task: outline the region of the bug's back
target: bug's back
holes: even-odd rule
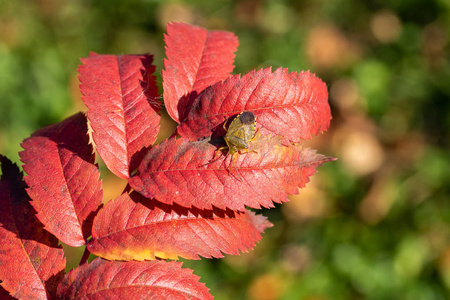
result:
[[[250,112],[242,112],[232,121],[224,138],[228,146],[230,155],[242,150],[248,148],[248,144],[253,138],[255,134],[256,128],[256,118],[254,114]]]

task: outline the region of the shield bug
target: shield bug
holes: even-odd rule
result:
[[[224,138],[227,144],[228,152],[229,154],[234,155],[241,150],[248,149],[248,143],[254,138],[256,131],[256,119],[255,115],[251,112],[246,111],[239,114],[231,123],[227,129],[224,128],[227,132]]]
[[[217,150],[216,154],[220,151],[224,149],[228,149],[228,154],[232,154],[232,159],[231,164],[233,164],[236,159],[236,154],[242,151],[248,152],[248,143],[253,140],[257,138],[256,135],[257,131],[256,126],[256,117],[253,113],[248,111],[244,111],[235,117],[228,127],[228,130],[225,126],[226,122],[225,122],[223,127],[226,131],[226,135],[224,137],[227,146],[221,147]],[[239,173],[236,168],[236,172]]]

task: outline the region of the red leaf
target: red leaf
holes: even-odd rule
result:
[[[18,167],[6,158],[0,155],[0,161],[2,169],[2,176],[0,182],[0,275],[1,285],[15,297],[22,299],[45,299],[54,295],[56,291],[56,286],[63,277],[65,265],[62,247],[58,245],[58,240],[52,235],[43,229],[43,226],[35,216],[35,211],[29,203],[30,199],[25,190],[25,185]]]
[[[317,77],[309,72],[295,73],[288,73],[287,69],[278,68],[273,74],[270,68],[250,72],[242,77],[238,75],[231,77],[223,82],[219,82],[208,88],[197,97],[189,108],[188,112],[178,128],[178,133],[182,136],[195,140],[201,139],[210,135],[213,129],[219,126],[225,119],[244,111],[252,111],[257,118],[259,133],[263,135],[280,135],[284,137],[283,143],[287,145],[289,141],[298,142],[311,138],[311,134],[317,135],[328,128],[331,116],[326,85]]]
[[[305,185],[318,166],[335,159],[321,155],[310,149],[303,149],[300,145],[282,146],[280,137],[274,138],[267,137],[252,141],[249,145],[249,149],[257,152],[250,151],[249,153],[237,154],[235,164],[230,170],[232,155],[222,156],[217,159],[213,160],[217,147],[206,140],[191,142],[184,138],[176,139],[172,138],[152,148],[142,162],[138,175],[130,178],[129,183],[134,189],[148,198],[155,198],[160,201],[169,204],[176,203],[185,207],[196,207],[202,209],[210,209],[214,206],[222,209],[226,208],[243,211],[245,205],[253,208],[268,207],[273,207],[273,202],[279,203],[288,201],[287,194],[298,194],[298,188]]]
[[[164,99],[165,106],[169,115],[178,123],[182,120],[189,101],[195,99],[196,96],[207,87],[219,81],[226,79],[234,68],[233,63],[238,44],[238,39],[233,33],[222,31],[209,31],[203,28],[182,23],[170,23],[167,27],[167,35],[165,35],[166,51],[167,58],[164,62],[165,69],[162,74],[163,79]]]
[[[172,206],[158,202],[152,199],[147,199],[136,193],[122,195],[107,204],[99,213],[95,219],[93,227],[93,240],[88,244],[88,248],[91,253],[109,260],[136,260],[155,259],[155,256],[165,259],[176,259],[180,256],[189,259],[199,259],[199,255],[207,258],[216,257],[223,257],[222,253],[238,255],[240,250],[246,252],[261,238],[261,233],[271,225],[264,216],[256,215],[250,211],[243,213],[229,211],[188,209],[176,205]]]
[[[91,228],[94,215],[102,201],[103,192],[101,188],[100,173],[94,162],[95,158],[87,133],[87,121],[84,114],[79,113],[61,122],[45,127],[33,133],[31,137],[24,140],[22,146],[25,150],[19,153],[24,164],[23,169],[29,175],[24,178],[29,188],[27,192],[33,200],[32,205],[36,210],[38,219],[45,225],[45,229],[51,232],[63,242],[72,246],[80,246],[85,244],[85,240],[91,235]]]
[[[149,55],[101,55],[91,54],[89,58],[81,59],[82,63],[79,67],[80,90],[84,96],[83,100],[89,109],[87,113],[93,131],[92,135],[98,152],[108,168],[116,175],[125,179],[129,177],[129,172],[134,170],[139,164],[144,154],[146,147],[153,145],[159,130],[159,123],[160,117],[158,113],[160,108],[159,98],[154,73],[156,67],[152,65],[153,57]]]
[[[118,299],[150,299],[155,300],[178,299],[182,300],[185,299],[213,299],[204,284],[198,282],[198,276],[192,274],[192,270],[181,268],[182,263],[176,262],[154,261],[143,261],[139,262],[133,261],[126,262],[112,261],[107,261],[100,258],[96,258],[91,263],[83,265],[69,272],[64,279],[58,288],[58,296],[62,299],[107,299],[111,300]]]

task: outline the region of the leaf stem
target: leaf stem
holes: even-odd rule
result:
[[[87,245],[86,245],[85,249],[80,261],[79,266],[87,262],[87,261],[89,257],[90,253],[87,247]]]
[[[127,184],[122,193],[122,194],[126,192],[129,193],[131,190],[131,186],[128,184]]]

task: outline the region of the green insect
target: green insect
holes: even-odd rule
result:
[[[242,151],[249,152],[248,147],[249,142],[258,138],[257,134],[256,121],[256,117],[253,113],[248,111],[244,111],[235,117],[227,129],[225,127],[226,121],[223,126],[226,132],[224,139],[227,145],[223,147],[218,148],[215,156],[216,158],[217,153],[224,149],[228,149],[228,154],[232,154],[232,159],[231,164],[233,164],[236,159],[236,154]],[[239,173],[236,168],[236,171],[241,178]]]

